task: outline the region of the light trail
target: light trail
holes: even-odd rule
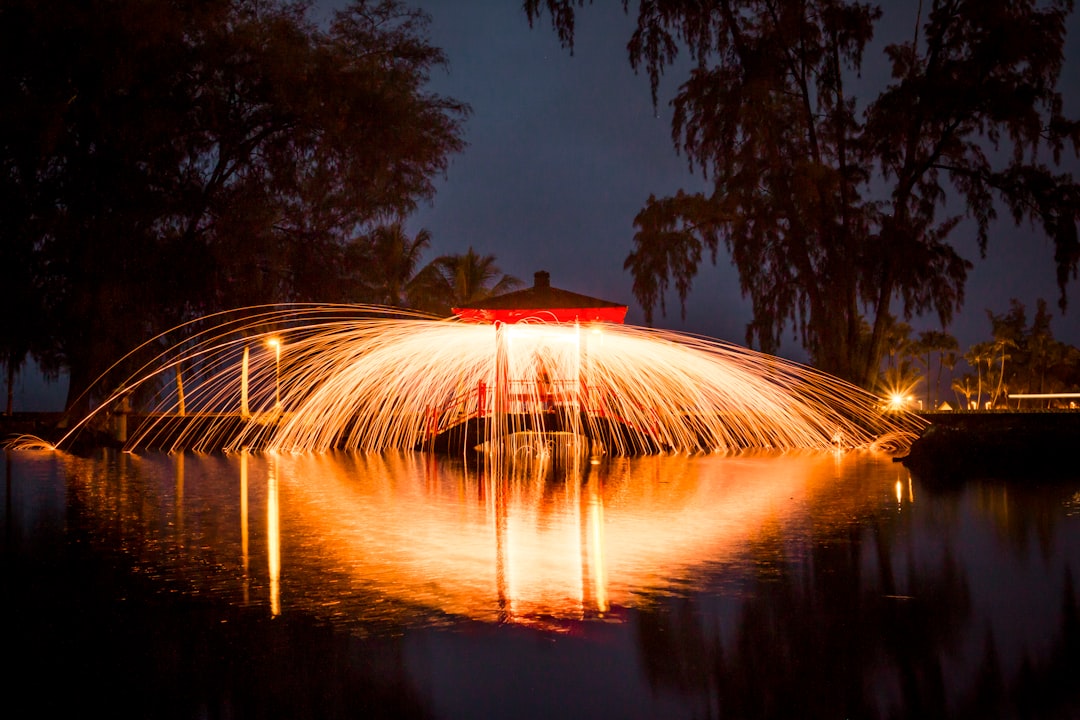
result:
[[[590,438],[596,453],[732,451],[750,447],[783,449],[868,446],[884,436],[895,446],[918,432],[921,420],[904,413],[882,413],[880,399],[856,387],[802,365],[723,342],[684,334],[625,325],[524,323],[497,326],[431,318],[367,306],[291,305],[252,309],[198,333],[154,358],[57,444],[61,447],[71,436],[136,389],[155,389],[157,398],[131,434],[127,446],[206,451],[257,448],[289,452],[319,452],[337,448],[367,452],[423,448],[468,421],[483,428],[478,440],[497,455],[516,431],[545,427]]]

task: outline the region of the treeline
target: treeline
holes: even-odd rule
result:
[[[1054,338],[1051,326],[1052,316],[1044,299],[1038,299],[1034,316],[1029,320],[1026,306],[1017,299],[1011,299],[1008,311],[1000,314],[987,310],[991,339],[976,343],[961,352],[955,337],[942,331],[924,331],[914,334],[907,323],[893,323],[888,336],[888,353],[880,380],[880,390],[884,396],[895,396],[898,403],[936,410],[946,403],[953,409],[1000,409],[1010,407],[1069,407],[1069,399],[1046,399],[1020,400],[1012,396],[1032,394],[1060,394],[1080,391],[1080,349]]]
[[[1080,184],[1061,162],[1080,153],[1080,120],[1067,114],[1060,84],[1072,0],[998,0],[891,3],[856,0],[653,0],[622,5],[635,16],[626,44],[630,65],[648,78],[654,104],[659,104],[660,78],[682,73],[671,101],[673,146],[705,180],[706,189],[650,198],[635,219],[634,248],[623,265],[634,276],[633,292],[649,318],[674,295],[683,307],[703,265],[728,254],[753,309],[745,343],[773,353],[791,333],[801,342],[815,367],[873,389],[894,319],[935,315],[945,327],[961,307],[971,262],[955,246],[956,230],[966,218],[983,253],[998,215],[1040,229],[1052,244],[1061,301],[1080,264]],[[590,12],[590,3],[573,0],[524,0],[525,13],[533,23],[546,17],[564,45],[573,48],[577,14]]]
[[[429,72],[445,63],[444,54],[427,40],[427,17],[395,0],[355,0],[320,26],[306,4],[273,0],[196,0],[174,4],[157,0],[5,0],[0,6],[0,355],[10,382],[29,357],[52,376],[68,373],[70,405],[109,364],[158,332],[223,309],[292,301],[410,304],[437,310],[448,306],[472,273],[488,283],[501,281],[492,259],[468,253],[421,264],[429,234],[406,235],[401,220],[434,192],[433,180],[464,145],[461,129],[469,107],[426,90]]]

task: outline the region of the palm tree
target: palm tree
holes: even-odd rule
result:
[[[942,331],[930,330],[920,332],[915,347],[920,356],[920,362],[925,355],[925,364],[927,377],[926,400],[928,409],[934,407],[938,400],[938,390],[942,368],[945,363],[944,353],[958,348],[958,343],[955,337]],[[934,386],[934,401],[932,405],[929,380],[932,368],[932,356],[935,352],[938,356],[938,366]]]
[[[993,351],[993,344],[988,342],[973,344],[964,356],[965,360],[976,370],[978,375],[977,394],[977,406],[981,406],[982,399],[982,371],[981,367],[984,362],[988,364],[988,372],[994,358]]]
[[[912,329],[908,323],[895,321],[895,318],[891,318],[885,332],[885,343],[887,367],[895,370],[904,364],[904,360],[910,356],[913,345],[910,336]]]
[[[953,372],[959,359],[958,353],[954,350],[950,350],[939,355],[939,363],[938,376],[936,386],[940,392],[942,369],[947,368],[950,372],[950,380],[951,382]]]
[[[376,227],[369,233],[359,239],[360,243],[356,252],[365,266],[360,275],[366,280],[368,299],[377,304],[399,307],[408,305],[406,290],[419,264],[423,251],[430,247],[431,233],[425,229],[420,229],[412,238],[406,233],[403,221],[399,219]]]
[[[1012,356],[1006,353],[1006,348],[1017,348],[1017,343],[1007,337],[996,338],[993,344],[993,350],[1000,362],[997,386],[993,394],[991,401],[992,406],[996,406],[997,400],[1001,393],[1005,372],[1005,360]],[[993,357],[990,358],[992,363]]]
[[[969,374],[965,374],[961,378],[953,380],[951,387],[957,394],[958,398],[960,394],[964,395],[965,401],[963,407],[968,410],[971,405],[971,397],[976,391],[975,379]]]
[[[419,309],[443,315],[449,315],[452,308],[511,291],[522,286],[522,281],[515,277],[503,273],[497,265],[494,255],[479,255],[470,246],[466,254],[442,255],[420,271],[406,289],[411,305]]]

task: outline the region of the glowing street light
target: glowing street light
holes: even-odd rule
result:
[[[275,409],[281,411],[280,386],[280,370],[281,348],[281,340],[276,337],[272,337],[267,340],[267,345],[275,350]]]
[[[898,392],[894,392],[888,396],[886,406],[887,411],[900,412],[904,411],[910,406],[914,399],[912,395],[906,395]]]

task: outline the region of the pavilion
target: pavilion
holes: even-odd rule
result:
[[[439,447],[473,446],[486,439],[497,442],[513,432],[570,432],[577,435],[591,435],[590,426],[611,421],[595,419],[590,423],[588,419],[595,411],[590,402],[592,394],[586,368],[588,336],[597,330],[595,326],[603,323],[623,324],[629,306],[550,286],[549,272],[539,271],[534,274],[534,286],[451,308],[454,315],[463,322],[494,325],[495,331],[495,374],[493,384],[481,380],[474,390],[475,398],[467,404],[476,410],[460,418],[460,423],[436,433],[435,445]]]

